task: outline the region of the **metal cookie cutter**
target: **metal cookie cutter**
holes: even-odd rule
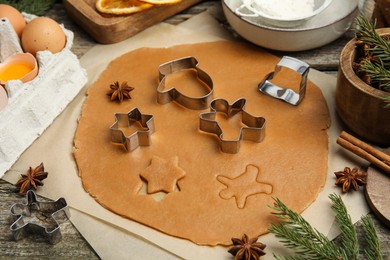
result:
[[[193,57],[185,57],[183,58],[174,60],[163,64],[159,66],[159,78],[160,82],[157,88],[157,102],[161,104],[165,104],[174,101],[190,109],[197,110],[207,109],[213,97],[213,82],[211,78],[205,71],[201,70],[198,66],[198,61]],[[165,86],[166,76],[173,73],[181,71],[187,69],[192,69],[196,70],[199,80],[203,82],[207,86],[208,94],[198,97],[190,97],[183,94],[175,88],[171,88],[167,90],[164,90]]]
[[[153,116],[152,115],[142,114],[141,113],[138,108],[134,108],[127,113],[115,113],[115,123],[110,127],[111,135],[111,139],[113,143],[123,144],[127,151],[132,151],[140,146],[149,146],[151,143],[151,135],[155,132]],[[138,122],[143,129],[135,132],[127,136],[125,134],[119,127],[129,127]]]
[[[211,112],[201,113],[200,116],[200,130],[210,133],[218,135],[222,152],[234,154],[239,152],[241,140],[247,140],[255,142],[260,142],[264,139],[265,135],[265,125],[266,121],[264,117],[257,117],[250,114],[244,110],[246,100],[242,98],[236,101],[231,105],[224,99],[215,99],[211,102],[210,107]],[[215,120],[217,112],[222,112],[226,114],[229,118],[240,112],[242,113],[241,122],[247,126],[241,128],[239,138],[236,140],[225,140],[223,137],[223,132],[217,121]]]
[[[59,222],[68,220],[70,216],[68,205],[64,198],[61,198],[54,202],[43,202],[37,201],[36,195],[33,190],[29,190],[26,195],[27,204],[19,203],[15,203],[11,208],[11,214],[16,219],[10,227],[15,239],[16,240],[20,240],[29,232],[34,232],[46,236],[51,244],[56,244],[62,239]]]
[[[263,80],[258,86],[259,90],[264,93],[275,98],[283,100],[292,105],[297,105],[301,102],[305,95],[306,89],[307,78],[309,71],[310,66],[306,63],[302,61],[288,56],[284,56],[275,67],[275,70],[272,72],[267,74]],[[301,75],[301,80],[299,88],[299,92],[295,92],[291,89],[283,88],[272,83],[269,80],[273,79],[276,74],[281,70],[281,67],[286,67],[291,69],[295,71]]]

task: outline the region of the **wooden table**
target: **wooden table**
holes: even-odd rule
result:
[[[91,247],[69,221],[61,225],[63,237],[62,241],[54,246],[47,243],[45,238],[35,235],[28,236],[19,241],[14,241],[13,237],[9,229],[11,223],[10,214],[10,208],[14,202],[22,200],[14,186],[0,179],[0,259],[13,258],[52,258],[56,257],[68,259],[95,259],[99,258]],[[292,56],[305,61],[310,64],[312,68],[328,73],[337,75],[338,60],[342,48],[353,36],[353,32],[348,32],[338,40],[326,46],[313,50],[293,53],[273,52],[277,56],[287,55]],[[76,24],[67,17],[62,3],[57,3],[46,15],[63,24],[68,29],[72,30],[75,36],[72,51],[80,58],[92,47],[97,43]],[[222,25],[231,30],[223,14],[220,1],[205,1],[184,11],[165,21],[172,24],[178,24],[199,13],[206,11],[218,20]],[[382,249],[385,255],[385,259],[390,259],[390,229],[379,222],[375,216],[370,213],[374,220],[381,243]],[[359,233],[358,237],[362,238],[362,233]],[[361,245],[361,250],[365,247]]]

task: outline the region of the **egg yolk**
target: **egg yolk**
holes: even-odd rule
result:
[[[4,82],[5,82],[9,80],[15,80],[19,79],[23,77],[34,69],[33,65],[26,62],[19,62],[17,63],[12,63],[0,69],[0,80]]]

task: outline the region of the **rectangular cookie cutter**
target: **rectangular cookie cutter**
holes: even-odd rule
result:
[[[259,91],[265,94],[270,96],[284,101],[292,105],[298,105],[302,101],[305,96],[307,80],[308,75],[310,66],[306,63],[302,61],[292,57],[284,56],[278,63],[275,67],[274,71],[267,74],[258,86]],[[284,88],[274,84],[270,82],[281,69],[283,67],[285,67],[295,71],[301,75],[301,79],[298,92],[288,88]]]

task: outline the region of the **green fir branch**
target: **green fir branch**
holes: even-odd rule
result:
[[[377,23],[371,23],[365,16],[357,16],[356,21],[357,25],[355,30],[358,43],[357,51],[357,55],[360,59],[357,71],[357,75],[366,75],[370,78],[372,86],[381,90],[390,92],[390,43],[388,42],[389,38],[380,36],[375,29]],[[390,95],[383,100],[388,103],[384,106],[390,109]]]
[[[329,197],[333,203],[332,208],[336,215],[336,219],[339,223],[341,232],[342,240],[342,245],[346,253],[347,259],[358,259],[359,251],[359,246],[358,242],[356,229],[352,222],[351,218],[347,211],[346,207],[342,200],[340,196],[334,194],[330,194]]]
[[[372,219],[368,216],[363,216],[361,219],[362,223],[363,231],[364,229],[366,235],[365,239],[367,243],[367,247],[364,251],[366,256],[368,260],[382,260],[383,256],[382,252],[380,248],[380,244]]]
[[[384,98],[384,100],[387,104],[385,106],[386,108],[390,108],[390,96],[388,96]]]
[[[336,215],[336,219],[340,226],[342,238],[341,247],[337,247],[337,245],[310,225],[301,215],[291,210],[284,204],[280,200],[276,198],[272,209],[277,212],[272,212],[281,223],[271,225],[268,232],[272,233],[287,247],[294,250],[295,255],[285,257],[274,255],[275,259],[285,259],[289,260],[304,259],[322,259],[343,260],[358,259],[359,251],[359,246],[356,229],[352,222],[345,205],[339,195],[332,194],[328,196],[332,202],[332,208]],[[370,260],[379,260],[383,259],[379,244],[379,240],[375,229],[371,219],[367,217],[362,217],[363,228],[366,234],[365,238],[368,245],[365,251],[366,256]]]
[[[299,255],[305,259],[347,259],[342,256],[346,255],[331,241],[324,235],[314,228],[300,215],[291,210],[278,199],[276,197],[274,207],[272,209],[277,211],[276,213],[272,213],[280,220],[280,225],[271,224],[269,232],[274,233],[276,237],[281,239],[281,241],[285,246],[294,250]]]
[[[379,89],[390,92],[390,70],[386,69],[381,63],[374,63],[368,60],[364,60],[360,65],[360,68],[366,72],[369,76],[371,78],[372,84],[373,85],[374,85]]]
[[[385,68],[390,68],[390,45],[386,38],[382,37],[377,33],[375,28],[376,24],[369,21],[366,17],[362,16],[358,16],[356,19],[357,25],[358,25],[355,30],[356,34],[356,38],[361,41],[365,44],[369,46],[368,51],[372,56],[373,58],[378,59],[382,62]]]
[[[0,0],[0,4],[5,4],[13,6],[21,12],[24,12],[37,15],[37,16],[41,16],[45,14],[52,7],[56,1],[57,0]]]

